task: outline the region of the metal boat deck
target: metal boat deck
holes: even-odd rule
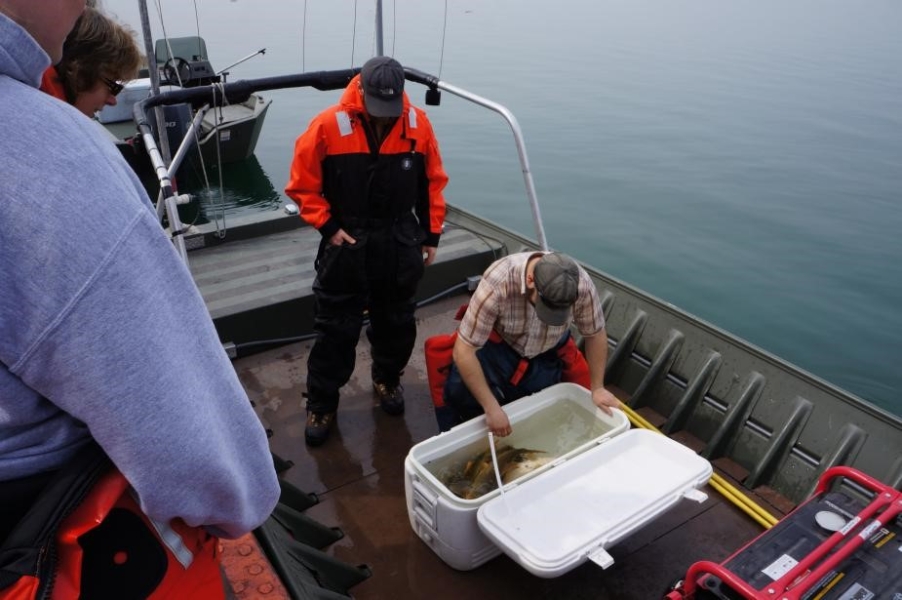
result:
[[[316,494],[320,501],[304,513],[327,527],[339,527],[345,536],[323,550],[332,557],[352,565],[367,564],[373,575],[349,590],[357,599],[430,598],[605,598],[629,600],[660,598],[670,582],[684,574],[693,561],[704,559],[720,561],[760,533],[762,528],[708,487],[709,500],[699,504],[686,500],[638,533],[609,549],[616,563],[606,571],[590,562],[554,580],[535,577],[504,555],[465,573],[448,567],[410,528],[405,498],[403,462],[411,446],[438,433],[426,379],[423,342],[433,334],[449,332],[455,327],[454,314],[467,295],[455,295],[424,306],[418,312],[418,342],[402,379],[407,409],[403,417],[390,417],[380,410],[371,392],[369,348],[364,334],[358,346],[358,360],[352,379],[343,390],[335,431],[323,447],[307,449],[303,437],[305,418],[302,395],[305,390],[306,360],[312,342],[296,343],[236,360],[234,365],[265,426],[272,432],[271,447],[276,455],[293,463],[282,478],[305,492]],[[642,411],[647,420],[660,420],[654,413]]]
[[[276,455],[294,465],[282,474],[283,480],[320,500],[303,514],[325,527],[338,527],[344,536],[320,551],[348,566],[366,564],[373,574],[349,591],[355,598],[457,598],[462,596],[504,598],[658,598],[673,579],[681,576],[695,559],[721,560],[761,531],[761,527],[709,489],[709,498],[703,505],[685,501],[637,534],[610,549],[616,563],[606,571],[591,563],[550,581],[533,576],[504,555],[472,571],[458,572],[444,563],[410,528],[405,498],[403,462],[411,446],[438,433],[427,383],[423,343],[429,336],[454,330],[456,309],[466,301],[466,277],[480,274],[498,253],[518,250],[449,225],[435,263],[429,267],[420,290],[420,299],[437,298],[418,309],[418,343],[402,379],[408,406],[404,417],[389,417],[378,408],[371,391],[369,350],[365,335],[361,336],[355,373],[344,389],[335,431],[324,446],[309,450],[304,442],[306,358],[313,342],[302,341],[284,345],[284,340],[309,334],[312,321],[312,260],[321,236],[314,229],[300,225],[300,218],[275,214],[261,223],[259,215],[246,223],[234,219],[224,239],[208,228],[189,237],[189,264],[223,341],[234,345],[238,359],[233,363],[265,427],[271,432],[271,448]],[[661,423],[664,419],[650,410],[641,411],[649,421]],[[283,345],[261,352],[272,339],[282,340]],[[307,582],[312,594],[321,592],[320,585]],[[445,294],[454,282],[458,292]]]
[[[189,266],[223,342],[239,348],[269,340],[291,338],[308,334],[312,327],[312,286],[315,274],[313,262],[321,236],[314,228],[303,226],[299,217],[275,213],[261,219],[259,215],[230,221],[224,237],[220,237],[213,225],[205,225],[186,239],[189,250]],[[427,274],[420,286],[418,300],[445,292],[449,282],[465,283],[468,275],[480,275],[502,248],[498,242],[481,238],[461,228],[447,227],[435,263],[427,269]]]
[[[361,334],[356,371],[344,389],[335,432],[324,446],[310,450],[304,444],[306,360],[311,346],[313,258],[320,236],[315,230],[302,226],[297,216],[272,215],[269,219],[233,220],[225,238],[210,230],[189,236],[189,264],[224,344],[234,350],[236,370],[271,437],[272,452],[292,465],[281,477],[318,503],[303,506],[304,516],[322,528],[336,527],[339,534],[314,550],[353,571],[352,565],[365,565],[372,575],[358,583],[354,572],[352,595],[358,598],[456,598],[460,596],[510,598],[590,598],[643,599],[661,597],[669,584],[700,559],[720,562],[762,532],[761,526],[709,487],[708,500],[701,504],[686,501],[609,550],[616,563],[605,571],[590,562],[556,579],[536,578],[505,555],[471,571],[459,572],[446,565],[410,528],[404,490],[404,459],[412,446],[438,433],[427,383],[423,344],[429,336],[454,330],[456,309],[466,301],[467,278],[481,274],[497,255],[533,248],[526,240],[473,217],[455,214],[445,233],[436,263],[428,268],[420,289],[418,344],[402,378],[408,409],[401,419],[383,414],[372,395],[367,340]],[[779,519],[797,503],[768,484],[786,477],[785,470],[772,468],[779,459],[792,462],[791,473],[800,473],[797,457],[780,451],[804,436],[804,428],[760,425],[795,407],[787,422],[806,416],[806,407],[849,401],[837,391],[726,334],[590,269],[602,293],[612,347],[608,372],[612,390],[641,417],[712,461],[719,476],[747,493],[757,504]],[[751,403],[761,394],[769,404],[788,393],[796,394],[796,401],[776,404],[775,414],[749,415]],[[811,472],[841,459],[854,436],[806,467]],[[871,421],[861,427],[874,432],[894,424],[876,411]],[[308,567],[306,588],[315,596],[328,586],[309,577],[316,568]],[[803,498],[808,479],[781,487]],[[719,390],[719,365],[727,365],[728,387]],[[735,442],[752,434],[756,444]],[[749,390],[737,384],[747,378]]]

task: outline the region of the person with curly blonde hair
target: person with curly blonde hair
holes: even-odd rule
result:
[[[131,29],[116,22],[96,9],[89,6],[85,10],[64,42],[62,59],[54,66],[49,67],[43,75],[41,89],[50,94],[73,105],[90,118],[106,105],[115,105],[117,95],[122,91],[124,82],[135,78],[142,63],[142,56]]]

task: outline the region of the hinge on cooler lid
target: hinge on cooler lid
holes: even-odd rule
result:
[[[599,547],[594,550],[589,552],[588,559],[605,569],[611,566],[614,562],[613,558],[603,547]]]
[[[687,499],[702,503],[708,499],[708,495],[704,492],[695,488],[691,488],[682,494]]]

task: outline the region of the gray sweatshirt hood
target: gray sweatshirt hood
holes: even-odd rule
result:
[[[39,87],[43,72],[51,65],[51,58],[28,33],[25,29],[4,15],[0,13],[0,39],[10,40],[0,48],[0,74],[7,75],[32,87]]]

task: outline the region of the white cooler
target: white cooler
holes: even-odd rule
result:
[[[545,451],[558,458],[527,475],[489,493],[470,501],[453,494],[433,472],[453,454],[456,460],[465,460],[488,448],[487,429],[482,416],[413,446],[405,461],[405,491],[412,530],[450,566],[460,570],[471,570],[503,552],[539,577],[557,577],[590,559],[605,568],[614,562],[605,549],[663,513],[684,497],[702,502],[707,496],[698,490],[713,474],[710,463],[679,443],[657,433],[630,429],[627,417],[617,409],[611,417],[593,405],[589,391],[575,384],[562,383],[504,406],[513,427],[513,435],[496,441],[500,444]],[[561,440],[566,451],[560,454]]]

